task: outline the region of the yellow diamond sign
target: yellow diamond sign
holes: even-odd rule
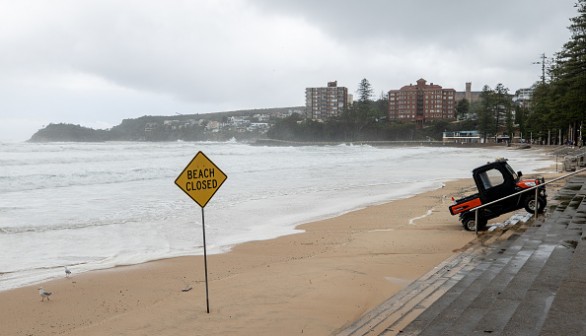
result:
[[[174,182],[181,189],[198,204],[203,208],[218,190],[227,178],[227,177],[203,152],[199,151]]]

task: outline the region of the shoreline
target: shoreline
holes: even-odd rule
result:
[[[330,218],[296,226],[302,232],[267,240],[249,242],[236,245],[227,253],[208,255],[208,269],[210,314],[206,313],[203,256],[178,257],[153,261],[142,264],[88,272],[42,283],[45,289],[54,293],[50,302],[40,302],[36,285],[0,292],[0,323],[8,334],[22,334],[47,335],[57,333],[68,335],[135,334],[173,335],[191,333],[195,330],[207,335],[256,335],[309,333],[318,335],[329,334],[352,322],[451,256],[476,238],[474,234],[463,230],[456,217],[452,217],[447,210],[450,196],[463,193],[473,185],[470,179],[447,182],[445,187],[406,198],[368,207]]]

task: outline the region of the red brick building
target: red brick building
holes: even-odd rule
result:
[[[420,78],[415,85],[411,85],[405,86],[398,90],[390,90],[388,93],[388,116],[389,120],[407,121],[414,121],[421,125],[426,122],[436,120],[454,120],[456,117],[456,104],[455,99],[456,91],[453,89],[443,89],[440,85],[426,84],[426,80]]]

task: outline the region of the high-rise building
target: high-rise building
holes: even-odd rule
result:
[[[348,105],[348,89],[345,87],[337,87],[337,81],[329,82],[328,83],[327,87],[306,88],[306,117],[315,120],[326,120],[332,117],[339,116]]]
[[[521,88],[516,91],[514,97],[513,95],[512,101],[519,106],[524,107],[528,106],[532,98],[533,93],[533,89],[531,88]]]
[[[420,78],[415,85],[411,85],[405,86],[398,90],[390,90],[388,93],[388,116],[389,120],[409,121],[414,121],[421,124],[428,121],[439,120],[448,120],[455,119],[456,116],[455,89],[443,89],[440,85],[426,84],[426,80]]]

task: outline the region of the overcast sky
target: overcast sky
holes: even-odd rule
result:
[[[471,82],[474,91],[501,83],[513,93],[520,88],[529,87],[541,77],[540,55],[553,56],[569,39],[569,19],[577,15],[573,0],[347,0],[110,0],[0,0],[0,141],[23,141],[49,123],[71,123],[94,128],[110,128],[125,119],[149,115],[172,115],[274,107],[300,106],[305,104],[305,88],[326,86],[327,82],[335,80],[354,94],[362,78],[369,79],[377,98],[383,92],[416,82],[420,77],[446,88],[464,91],[466,82]]]

